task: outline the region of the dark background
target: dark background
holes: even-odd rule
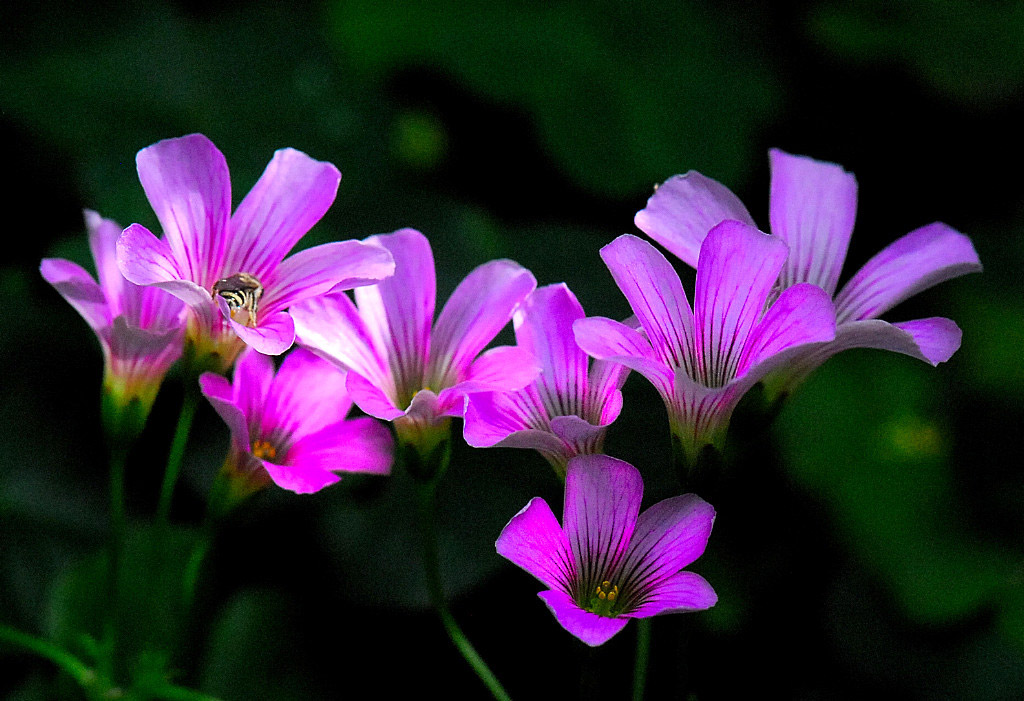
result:
[[[38,275],[39,258],[58,255],[89,265],[81,208],[158,230],[134,171],[134,153],[159,139],[202,131],[227,155],[237,205],[277,148],[291,146],[336,164],[344,174],[336,203],[300,247],[414,226],[430,237],[437,258],[439,301],[477,264],[508,256],[533,270],[541,284],[566,281],[591,315],[626,316],[627,307],[597,255],[599,247],[625,231],[657,182],[694,168],[732,187],[766,228],[769,146],[841,163],[860,180],[860,208],[843,281],[881,247],[915,227],[940,219],[972,237],[986,270],[922,293],[886,315],[890,321],[948,315],[964,329],[963,347],[938,369],[895,354],[857,350],[831,360],[790,401],[767,434],[735,427],[745,443],[716,503],[719,515],[706,555],[693,566],[719,591],[719,605],[705,613],[655,619],[649,697],[733,697],[750,687],[786,698],[1020,698],[1024,684],[1024,479],[1017,457],[1024,385],[1022,125],[1024,121],[1024,4],[919,0],[894,3],[803,2],[756,10],[737,2],[614,3],[610,2],[406,3],[142,2],[117,3],[4,3],[0,8],[0,134],[7,177],[2,196],[6,250],[0,268],[3,323],[0,338],[0,621],[83,650],[106,530],[106,460],[98,414],[102,355],[88,327]],[[381,698],[439,690],[454,698],[484,695],[425,604],[410,481],[398,473],[390,479],[353,478],[312,497],[270,490],[243,506],[222,528],[203,576],[193,622],[167,663],[178,682],[227,699],[358,697],[367,682]],[[559,509],[562,489],[543,460],[531,452],[456,446],[454,464],[440,491],[442,562],[456,616],[515,698],[624,698],[630,681],[636,625],[592,651],[560,629],[535,595],[541,585],[494,554],[493,542],[507,520],[535,494]],[[649,384],[633,376],[605,448],[640,468],[648,488],[644,507],[679,490],[670,468],[664,408]],[[138,538],[150,521],[182,390],[181,377],[171,374],[128,469],[129,515]],[[228,431],[206,405],[197,418],[173,515],[183,544],[195,537],[209,484],[227,449]],[[76,698],[76,690],[34,657],[0,656],[0,693],[15,699]],[[129,569],[141,621],[173,616],[153,602],[154,576]]]

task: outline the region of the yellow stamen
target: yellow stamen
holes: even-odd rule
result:
[[[253,456],[259,459],[272,459],[276,458],[276,447],[269,442],[264,440],[255,440],[252,445],[252,452]]]

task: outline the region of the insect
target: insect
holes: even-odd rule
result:
[[[258,304],[263,292],[263,287],[255,277],[247,273],[239,272],[216,282],[213,287],[212,294],[218,295],[226,300],[231,314],[231,318],[250,327],[256,326]],[[236,318],[237,312],[245,312],[244,317]]]

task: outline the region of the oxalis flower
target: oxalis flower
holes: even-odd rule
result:
[[[200,378],[200,389],[231,430],[231,450],[225,467],[236,498],[258,490],[272,482],[295,493],[312,493],[340,480],[339,472],[389,473],[392,460],[392,438],[387,428],[370,418],[346,419],[352,403],[345,390],[345,375],[331,364],[302,349],[297,349],[287,356],[276,375],[272,359],[250,349],[243,353],[236,364],[232,384],[216,373],[204,373]]]
[[[88,209],[85,214],[90,249],[97,269],[98,282],[78,264],[62,259],[43,259],[40,268],[41,274],[81,315],[97,335],[104,355],[104,420],[115,422],[107,428],[116,429],[122,420],[137,422],[132,430],[138,430],[148,414],[166,372],[181,355],[185,328],[185,308],[180,301],[162,290],[139,287],[125,280],[116,266],[115,248],[122,227]],[[130,407],[134,404],[137,409],[133,417]]]
[[[798,284],[785,290],[769,308],[766,303],[787,255],[786,243],[737,221],[726,221],[713,228],[702,244],[692,311],[679,278],[669,261],[648,242],[630,235],[621,236],[600,251],[605,262],[636,315],[640,329],[599,316],[574,322],[575,337],[581,348],[595,358],[622,363],[651,381],[666,403],[673,436],[686,464],[692,467],[704,445],[721,445],[733,410],[744,394],[769,372],[786,366],[803,345],[834,340],[835,324],[832,303],[825,292],[812,284]]]
[[[773,394],[785,393],[833,354],[854,347],[876,348],[904,353],[934,365],[949,359],[960,346],[961,331],[952,320],[936,317],[890,324],[877,318],[902,301],[942,281],[982,269],[970,239],[939,221],[916,229],[889,245],[864,265],[837,294],[836,290],[854,225],[857,203],[857,183],[852,173],[846,172],[841,166],[775,150],[770,151],[771,179],[769,216],[772,234],[789,244],[790,254],[779,274],[777,293],[802,282],[817,285],[835,300],[837,327],[835,340],[823,346],[808,349],[801,359],[773,375],[767,383]],[[636,216],[636,226],[694,268],[698,267],[702,241],[715,224],[728,219],[754,224],[742,202],[722,184],[693,171],[664,182]]]
[[[629,370],[622,365],[598,360],[592,362],[575,341],[572,323],[585,317],[584,310],[565,283],[537,288],[512,316],[518,345],[539,362],[541,372],[531,385],[514,392],[482,392],[468,395],[464,423],[464,436],[469,445],[476,447],[502,446],[535,449],[549,461],[559,476],[564,478],[567,461],[575,455],[601,453],[606,428],[618,415],[622,406],[621,386]]]
[[[559,524],[545,500],[536,497],[506,525],[496,542],[497,552],[537,578],[548,590],[538,594],[561,625],[590,647],[603,644],[625,626],[630,619],[708,609],[718,601],[713,588],[698,574],[682,570],[703,554],[716,516],[712,506],[695,495],[688,494],[665,499],[638,515],[644,488],[639,471],[628,463],[606,456],[590,455],[570,459],[565,484],[563,526]]]
[[[245,343],[265,354],[281,354],[294,343],[294,325],[286,309],[297,301],[322,294],[335,287],[345,289],[379,280],[391,274],[394,265],[386,251],[357,241],[335,242],[307,249],[285,259],[287,253],[333,204],[341,173],[330,163],[317,161],[294,149],[278,150],[257,183],[231,215],[231,187],[225,158],[206,136],[195,134],[159,142],[140,151],[136,158],[140,181],[164,231],[162,240],[138,223],[127,228],[118,242],[118,264],[125,277],[135,283],[160,287],[181,298],[192,310],[187,339],[193,353],[222,371],[229,367]]]
[[[426,457],[449,435],[449,417],[463,415],[465,397],[473,392],[517,390],[531,382],[539,371],[532,357],[519,347],[499,347],[480,353],[508,322],[517,306],[537,285],[531,272],[508,260],[495,260],[477,267],[459,284],[434,324],[435,272],[431,248],[425,236],[411,228],[368,238],[368,243],[391,253],[395,261],[395,274],[378,285],[355,289],[355,303],[343,292],[306,300],[292,308],[299,343],[348,370],[347,388],[354,401],[366,414],[394,422],[400,439]]]

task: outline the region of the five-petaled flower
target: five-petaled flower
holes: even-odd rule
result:
[[[115,412],[105,419],[118,421],[134,400],[138,402],[139,415],[134,420],[144,420],[155,398],[164,375],[181,354],[185,325],[184,304],[163,290],[140,287],[125,280],[118,269],[115,257],[116,242],[121,232],[121,226],[93,211],[85,211],[90,247],[98,275],[98,283],[79,265],[63,259],[43,259],[40,268],[41,274],[82,316],[97,335],[104,355],[104,392],[108,411]]]
[[[386,427],[371,418],[346,419],[352,403],[345,390],[345,374],[331,364],[302,349],[296,349],[286,357],[275,375],[272,359],[250,349],[242,354],[234,369],[233,383],[214,373],[204,373],[200,378],[201,390],[230,428],[232,445],[225,466],[235,497],[244,496],[265,486],[271,481],[283,488],[298,493],[312,493],[340,480],[336,472],[361,472],[388,475],[392,463],[393,441]]]
[[[372,283],[390,275],[394,265],[386,251],[354,240],[325,244],[284,257],[333,204],[341,174],[332,164],[315,160],[291,148],[277,151],[258,182],[231,215],[231,188],[226,159],[206,136],[195,134],[159,142],[140,151],[136,157],[140,181],[164,231],[162,240],[138,223],[127,228],[118,242],[118,264],[125,277],[135,283],[162,287],[182,299],[193,311],[186,340],[194,346],[193,353],[221,371],[229,367],[245,343],[271,356],[285,352],[294,342],[294,325],[286,309],[298,301],[337,289]]]
[[[589,646],[601,645],[623,628],[629,619],[707,609],[718,601],[713,588],[698,574],[682,570],[704,553],[716,513],[709,504],[691,493],[660,501],[639,515],[644,486],[638,470],[628,463],[601,454],[573,457],[567,466],[562,527],[544,499],[536,497],[506,525],[496,542],[497,552],[537,578],[548,590],[539,594],[561,625]]]
[[[833,306],[827,294],[812,284],[797,284],[783,291],[769,308],[765,305],[787,256],[787,244],[738,221],[725,221],[713,228],[702,244],[692,311],[679,278],[669,261],[648,242],[628,234],[619,237],[600,251],[605,262],[636,315],[640,328],[597,316],[575,322],[574,329],[579,346],[593,357],[623,363],[652,382],[667,406],[671,429],[687,465],[693,466],[705,445],[721,445],[733,410],[743,395],[770,371],[786,366],[805,344],[831,341],[836,333]]]
[[[366,414],[394,422],[400,440],[426,457],[448,437],[449,417],[463,415],[466,395],[474,392],[515,390],[526,386],[539,372],[533,358],[520,347],[499,347],[480,353],[508,322],[517,306],[537,285],[532,273],[511,260],[494,260],[477,267],[458,285],[434,324],[435,272],[432,251],[426,238],[419,231],[404,229],[391,234],[370,237],[367,242],[391,253],[396,263],[395,274],[378,285],[355,289],[356,304],[343,292],[306,300],[292,308],[299,343],[348,370],[347,389],[355,402]]]
[[[771,177],[769,216],[772,234],[789,244],[790,254],[780,272],[776,290],[780,291],[802,282],[820,286],[835,302],[837,327],[835,340],[823,346],[808,348],[801,358],[765,381],[772,393],[783,394],[831,356],[843,350],[856,347],[877,348],[903,353],[935,365],[949,359],[960,346],[961,331],[952,320],[936,317],[889,324],[876,317],[915,294],[945,280],[982,269],[970,239],[938,221],[906,234],[873,257],[836,293],[856,215],[857,185],[854,176],[838,165],[774,150],[770,151]],[[670,179],[656,190],[645,208],[636,214],[636,226],[691,266],[698,268],[702,241],[715,224],[728,219],[754,224],[742,202],[725,186],[694,171]]]
[[[469,395],[466,405],[464,435],[467,442],[474,447],[500,446],[536,449],[550,462],[559,476],[564,478],[567,461],[575,455],[601,453],[606,428],[618,415],[622,406],[621,386],[628,372],[624,366],[596,359],[588,369],[590,358],[578,347],[573,334],[573,322],[585,317],[584,310],[565,283],[537,288],[512,316],[518,345],[535,358],[542,370],[533,383],[515,392],[483,392]]]

